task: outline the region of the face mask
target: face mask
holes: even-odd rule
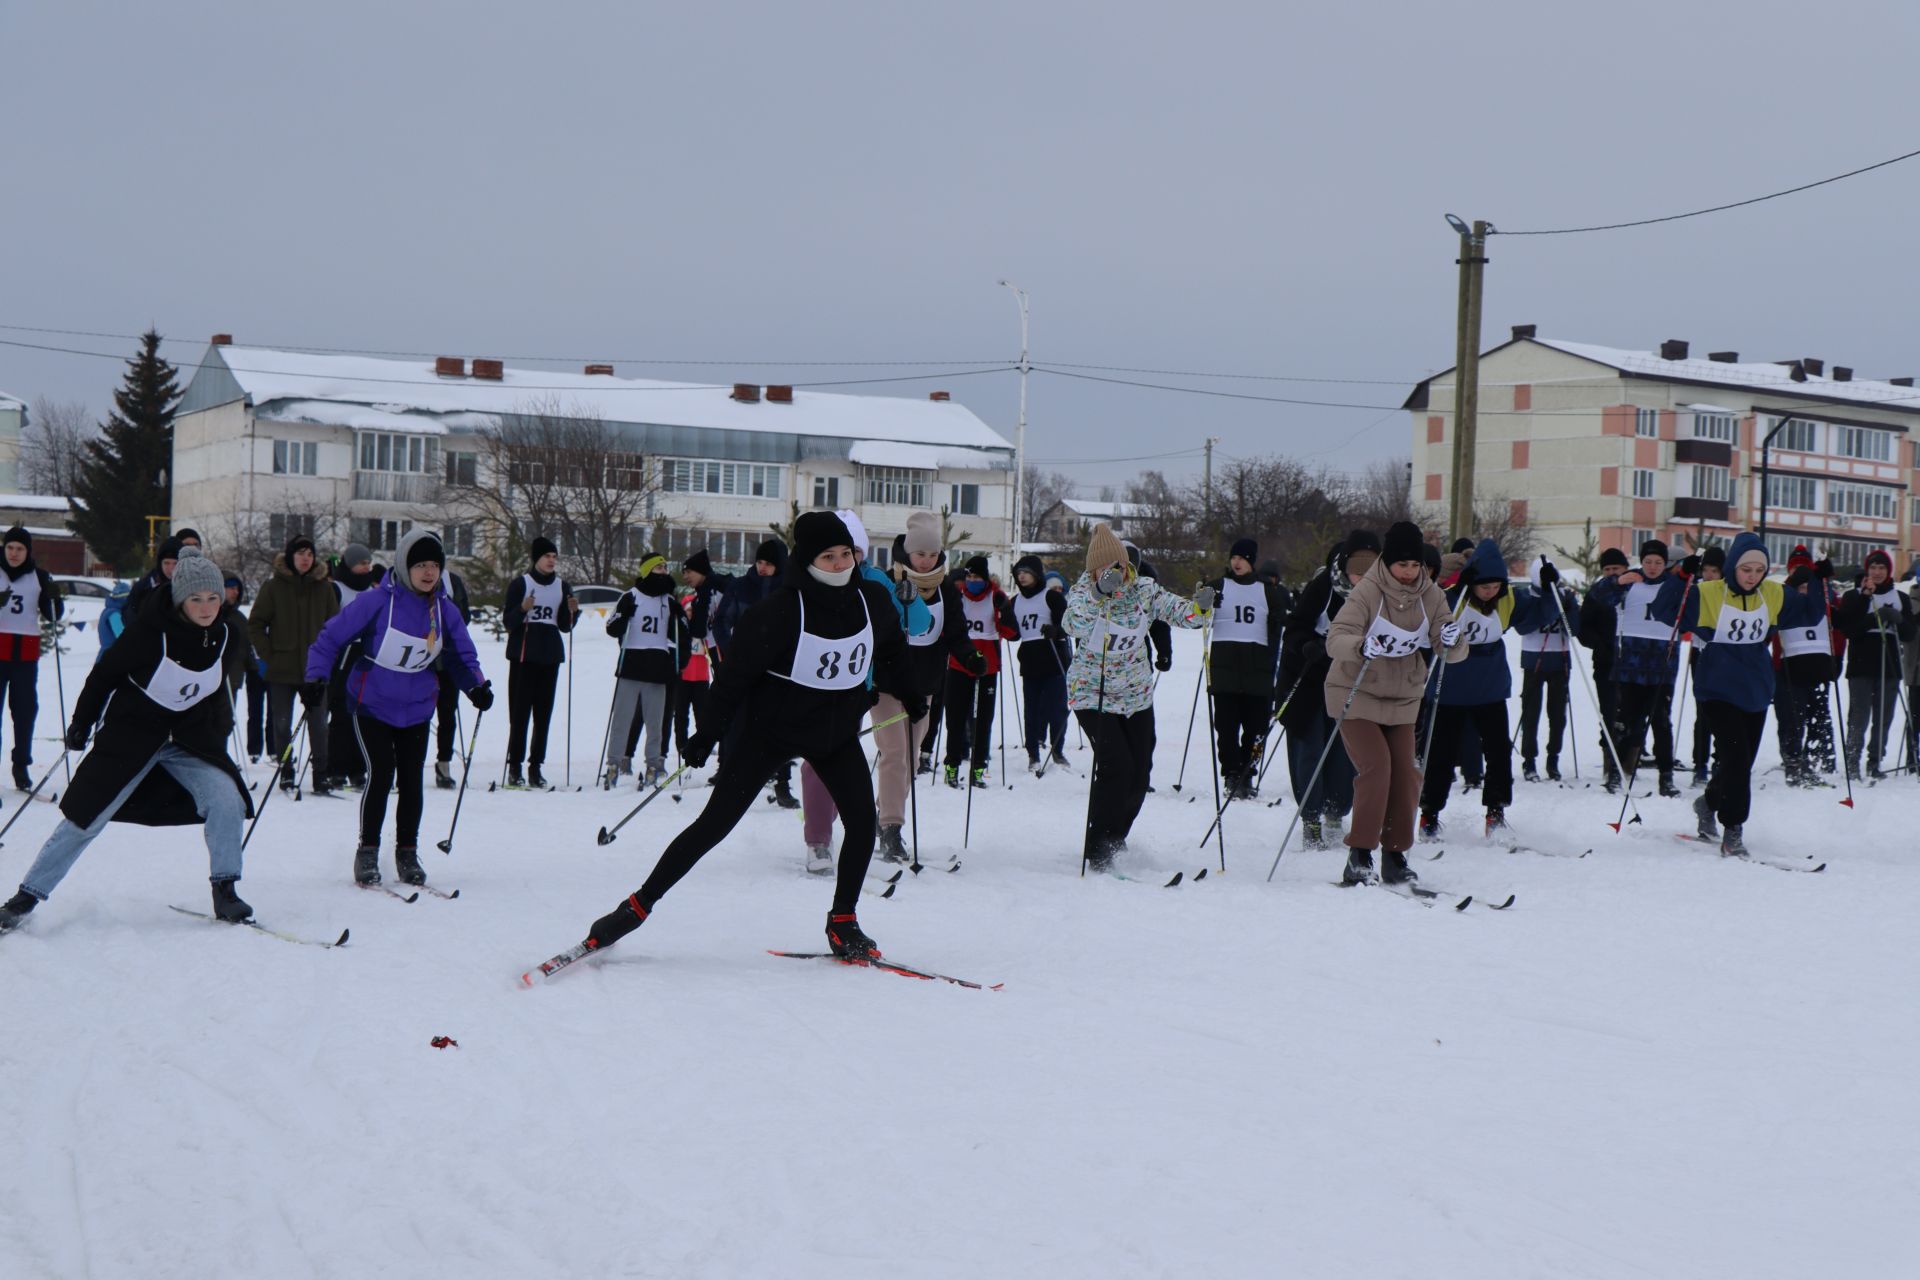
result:
[[[815,580],[825,585],[836,587],[846,586],[850,581],[853,574],[852,568],[835,573],[825,571],[809,563],[807,571]]]

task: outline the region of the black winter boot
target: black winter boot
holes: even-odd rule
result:
[[[1341,882],[1342,886],[1355,886],[1369,883],[1373,876],[1372,851],[1349,847],[1347,860]]]
[[[1719,839],[1720,833],[1716,821],[1715,811],[1706,793],[1695,795],[1692,806],[1696,815],[1697,827],[1697,834],[1700,840],[1710,842]]]
[[[774,790],[775,803],[781,808],[790,810],[801,808],[800,801],[792,794],[790,778],[785,774],[776,779]]]
[[[879,833],[879,855],[885,862],[904,863],[911,860],[902,838],[902,829],[900,825],[894,824],[881,827]]]
[[[527,773],[527,783],[533,790],[546,790],[549,784],[543,773],[540,764],[530,764]]]
[[[245,902],[239,898],[235,889],[236,879],[215,879],[210,881],[214,915],[221,920],[231,922],[247,921],[253,914],[253,909]]]
[[[428,879],[418,859],[417,846],[397,846],[395,852],[397,878],[403,883],[410,885],[424,885]]]
[[[1383,883],[1390,884],[1412,883],[1417,881],[1417,874],[1408,866],[1404,851],[1382,850],[1381,875]]]
[[[361,844],[356,849],[354,864],[354,877],[357,883],[363,885],[377,885],[381,883],[381,875],[378,864],[378,845]]]
[[[830,914],[826,928],[826,934],[831,950],[835,956],[845,960],[862,961],[879,958],[882,954],[873,940],[864,933],[853,913],[841,914]]]
[[[640,904],[637,895],[630,895],[612,911],[595,921],[589,932],[586,941],[596,950],[610,946],[640,926],[649,915],[649,911]]]
[[[454,789],[456,784],[451,771],[451,763],[447,761],[437,761],[435,767],[435,784],[438,789]]]
[[[1683,793],[1676,784],[1673,772],[1669,770],[1662,770],[1659,775],[1658,789],[1661,796],[1667,798],[1679,798]]]
[[[0,935],[15,929],[38,904],[39,900],[23,888],[4,904],[0,906]]]

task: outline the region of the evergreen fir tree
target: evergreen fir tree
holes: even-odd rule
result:
[[[114,394],[115,411],[103,426],[101,438],[89,443],[76,496],[86,505],[71,512],[71,524],[93,550],[121,574],[131,574],[148,566],[148,515],[171,515],[170,475],[173,414],[180,395],[175,368],[157,355],[162,336],[151,329],[142,336],[140,353],[129,360],[122,387]]]

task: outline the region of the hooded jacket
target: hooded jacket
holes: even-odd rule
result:
[[[1326,681],[1330,664],[1325,638],[1352,590],[1346,575],[1341,549],[1337,546],[1329,555],[1326,567],[1297,595],[1285,621],[1275,697],[1288,699],[1279,710],[1282,724],[1297,733],[1312,731],[1322,718],[1320,690]]]
[[[275,684],[300,684],[305,678],[307,651],[328,620],[340,611],[339,597],[329,579],[327,565],[316,555],[308,573],[296,576],[284,552],[275,558],[272,575],[262,586],[248,616],[247,625],[253,648],[266,662],[266,679]]]
[[[1769,641],[1778,627],[1812,626],[1823,613],[1819,597],[1786,590],[1780,582],[1763,579],[1752,593],[1741,593],[1736,582],[1736,566],[1751,551],[1766,556],[1764,543],[1750,531],[1735,536],[1727,555],[1725,580],[1698,583],[1670,613],[1657,601],[1654,616],[1704,639],[1694,676],[1699,702],[1721,701],[1750,713],[1765,711],[1773,701],[1774,677]],[[1762,611],[1760,642],[1747,632],[1748,622],[1734,614]]]
[[[1415,723],[1427,685],[1428,655],[1418,652],[1364,662],[1362,651],[1369,630],[1377,617],[1402,630],[1424,632],[1428,654],[1440,652],[1440,633],[1450,617],[1445,596],[1423,571],[1414,585],[1400,584],[1385,561],[1377,558],[1350,592],[1326,633],[1325,648],[1329,660],[1322,697],[1317,702],[1331,718],[1339,718],[1351,692],[1353,697],[1348,716],[1385,726]]]
[[[241,684],[252,655],[244,632],[224,609],[206,629],[193,624],[173,605],[170,594],[149,594],[138,616],[132,616],[122,636],[98,658],[73,706],[73,724],[91,726],[105,717],[96,741],[74,771],[73,782],[59,802],[63,815],[78,826],[87,827],[168,742],[222,769],[232,779],[251,818],[251,797],[237,768],[226,754],[234,716],[229,694]],[[165,769],[151,769],[116,815],[113,821],[152,826],[197,825],[202,821],[193,797]],[[182,712],[159,704],[146,691],[164,658],[185,670],[188,684],[198,679],[227,683]]]
[[[464,620],[448,592],[444,576],[430,597],[421,595],[394,573],[358,596],[324,626],[308,652],[305,673],[307,681],[326,680],[340,654],[354,644],[361,647],[344,680],[349,711],[363,713],[398,729],[425,723],[434,713],[439,693],[439,677],[431,666],[415,670],[397,670],[374,662],[390,629],[415,638],[439,634],[443,657],[449,650],[456,659],[444,665],[458,689],[467,690],[486,682]]]
[[[1084,572],[1069,591],[1063,625],[1078,643],[1068,678],[1070,709],[1132,715],[1152,706],[1153,674],[1148,635],[1153,623],[1192,629],[1203,627],[1205,620],[1187,600],[1163,589],[1155,580],[1131,573],[1116,595],[1104,598],[1094,590],[1092,575]]]
[[[1447,654],[1448,670],[1435,680],[1438,703],[1449,706],[1472,706],[1504,701],[1512,694],[1511,672],[1504,635],[1509,631],[1524,635],[1538,630],[1553,605],[1545,595],[1516,595],[1509,586],[1506,562],[1496,542],[1486,538],[1478,545],[1458,585],[1447,595],[1450,618],[1461,623],[1462,636]],[[1480,601],[1475,588],[1488,582],[1497,582],[1500,589],[1492,601]],[[1476,632],[1491,639],[1472,640]]]
[[[729,581],[723,594],[714,605],[711,617],[714,643],[720,651],[717,656],[724,662],[735,626],[749,609],[768,598],[783,582],[791,557],[786,543],[772,538],[762,547],[771,558],[766,561],[777,569],[774,574],[763,576],[754,568]]]

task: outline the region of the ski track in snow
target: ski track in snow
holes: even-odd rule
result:
[[[1691,799],[1638,801],[1645,824],[1609,832],[1619,802],[1596,787],[1516,784],[1515,837],[1573,860],[1507,852],[1478,837],[1476,797],[1454,793],[1440,862],[1414,861],[1429,886],[1477,897],[1466,912],[1415,910],[1375,889],[1335,890],[1341,854],[1290,848],[1272,885],[1264,875],[1294,809],[1282,759],[1253,803],[1226,812],[1227,875],[1194,843],[1213,815],[1203,710],[1181,794],[1173,793],[1200,644],[1185,633],[1160,711],[1156,779],[1123,865],[1139,882],[1077,877],[1089,755],[1070,748],[1075,774],[1031,778],[1011,740],[1012,785],[978,792],[964,870],[906,877],[892,901],[862,898],[862,921],[891,957],[1007,988],[988,993],[763,953],[820,947],[831,882],[804,874],[799,815],[762,804],[620,947],[528,992],[516,975],[565,946],[637,884],[707,792],[653,805],[606,847],[594,841],[640,794],[485,793],[505,746],[504,713],[488,716],[453,856],[438,854],[454,798],[429,786],[422,860],[461,900],[399,903],[349,883],[356,804],[275,796],[248,855],[243,892],[269,926],[350,944],[325,952],[169,913],[208,900],[200,832],[113,826],[0,954],[9,1030],[0,1045],[13,1129],[0,1173],[0,1251],[8,1276],[903,1276],[1868,1276],[1905,1274],[1913,1259],[1888,1192],[1920,1181],[1910,946],[1920,786],[1899,778],[1856,793],[1759,790],[1747,839],[1757,855],[1830,862],[1817,877],[1728,862],[1686,841]],[[577,641],[572,781],[590,784],[611,685],[612,644],[589,622]],[[964,794],[917,779],[922,858],[960,851]],[[11,888],[59,816],[37,806],[7,835],[0,881]],[[1598,760],[1593,714],[1577,684],[1572,716],[1588,781]],[[483,661],[504,688],[500,643],[480,637]],[[564,712],[556,711],[552,778],[564,773]],[[67,656],[67,686],[77,691],[92,649]]]

